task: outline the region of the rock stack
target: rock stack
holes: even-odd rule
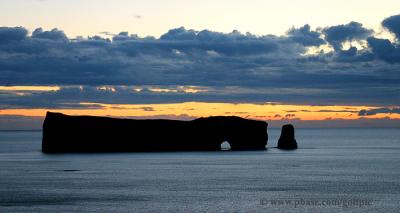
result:
[[[293,125],[289,124],[282,126],[281,136],[280,137],[278,143],[278,147],[276,148],[287,150],[291,150],[296,149],[298,148],[297,143],[295,139],[294,133],[294,129]]]
[[[268,140],[267,127],[267,122],[246,119],[232,116],[219,116],[204,118],[200,118],[189,121],[154,119],[146,119],[142,120],[132,119],[122,119],[105,117],[83,116],[70,116],[59,113],[54,113],[48,112],[43,125],[42,152],[48,153],[89,152],[119,152],[192,151],[221,151],[221,145],[224,141],[228,141],[232,150],[265,150]]]

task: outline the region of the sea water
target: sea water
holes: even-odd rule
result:
[[[296,136],[300,149],[293,151],[282,151],[275,148],[280,130],[270,128],[268,149],[264,151],[241,151],[142,153],[64,154],[41,154],[41,131],[0,131],[0,212],[64,212],[85,211],[108,212],[273,212],[280,211],[284,212],[400,212],[400,131],[396,129],[296,129]]]

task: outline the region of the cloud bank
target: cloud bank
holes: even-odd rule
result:
[[[358,114],[361,116],[369,116],[379,114],[400,114],[400,107],[395,107],[391,108],[380,108],[368,110],[361,110]]]
[[[253,102],[276,102],[306,104],[362,104],[391,106],[400,105],[400,15],[387,18],[382,21],[383,28],[394,35],[394,40],[374,37],[374,31],[357,22],[313,29],[307,24],[299,28],[290,28],[285,36],[265,35],[261,36],[237,31],[223,33],[206,30],[198,31],[181,27],[170,30],[159,38],[149,37],[142,37],[124,32],[108,37],[97,36],[84,38],[68,38],[62,30],[56,29],[48,31],[39,28],[30,33],[24,27],[0,27],[0,85],[56,85],[61,87],[59,91],[37,92],[20,92],[0,91],[1,108],[44,107],[70,107],[71,103],[86,102],[119,103],[158,103],[188,101]],[[176,88],[192,86],[204,89],[200,92],[189,93]],[[106,85],[113,90],[107,91],[98,89]],[[155,87],[166,90],[151,90]]]

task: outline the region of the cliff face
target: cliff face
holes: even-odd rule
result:
[[[48,112],[45,119],[43,126],[42,151],[46,153],[69,152],[123,152],[146,151],[203,151],[220,150],[220,144],[227,140],[231,146],[231,150],[264,150],[268,139],[266,122],[245,119],[237,117],[215,117],[201,118],[190,121],[164,120],[138,120],[88,116],[70,116],[59,113],[54,113]]]

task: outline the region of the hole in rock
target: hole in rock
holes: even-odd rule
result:
[[[221,149],[222,151],[226,151],[231,150],[231,147],[229,142],[227,141],[223,141],[225,142],[221,143]]]

